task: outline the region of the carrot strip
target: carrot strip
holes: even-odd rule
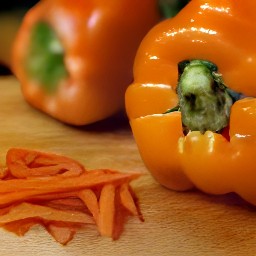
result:
[[[78,197],[83,201],[88,208],[89,210],[92,214],[97,225],[99,221],[99,206],[97,198],[95,194],[92,189],[83,189],[85,190],[81,190],[78,194]]]
[[[87,208],[86,206],[80,198],[63,198],[61,199],[57,199],[44,202],[41,204],[39,205],[42,205],[57,209],[62,210],[71,210],[80,211],[85,213],[90,213]]]
[[[39,203],[45,201],[60,199],[69,198],[73,198],[77,197],[77,191],[73,191],[69,192],[65,192],[61,193],[62,192],[54,193],[43,194],[41,195],[37,195],[30,197],[28,201],[34,203],[32,202],[37,202]],[[17,194],[16,191],[15,193]]]
[[[99,201],[99,205],[100,211],[99,216],[98,227],[99,231],[102,236],[112,237],[113,230],[114,226],[115,206],[115,187],[114,185],[110,183],[111,184],[106,184],[102,189]]]
[[[30,218],[26,219],[23,219],[7,223],[3,225],[3,228],[8,231],[14,233],[19,236],[24,236],[29,230],[32,226],[39,224],[41,224],[41,222],[39,219],[35,218]]]
[[[0,180],[0,193],[5,193],[18,191],[29,190],[34,191],[34,195],[37,195],[45,193],[58,192],[65,192],[84,189],[103,185],[107,183],[112,183],[119,184],[130,181],[136,178],[141,175],[138,173],[117,173],[119,172],[111,173],[106,172],[103,170],[96,170],[81,174],[78,176],[67,177],[55,176],[39,177],[35,177],[27,179],[18,179],[4,180]]]
[[[37,196],[48,194],[57,193],[62,193],[76,191],[88,188],[94,187],[101,186],[108,183],[116,184],[124,182],[136,178],[139,174],[135,173],[131,174],[119,173],[107,173],[100,171],[91,171],[81,175],[67,178],[51,176],[44,178],[17,179],[9,180],[0,180],[0,206],[2,207],[12,203],[28,200]]]
[[[72,240],[77,231],[77,228],[69,225],[63,225],[61,226],[54,223],[50,223],[50,224],[46,226],[46,229],[51,236],[59,243],[63,245],[65,245]]]
[[[120,185],[117,189],[116,187],[115,204],[115,215],[114,222],[115,224],[113,228],[112,236],[113,240],[117,240],[120,236],[124,229],[124,225],[127,219],[127,218],[130,214],[130,212],[125,208],[121,202],[120,191]]]
[[[37,194],[35,190],[26,190],[18,192],[20,191],[0,194],[0,209],[7,206],[15,203],[24,202],[24,201],[34,203],[34,202],[38,203],[42,203],[44,201],[55,199],[59,197],[59,198],[63,198],[66,196],[70,196],[77,195],[77,192],[51,193],[52,192],[46,193],[38,193]]]
[[[12,207],[12,205],[6,207],[0,208],[0,215],[3,215],[9,212]]]
[[[85,171],[84,167],[76,161],[67,157],[62,156],[55,154],[25,149],[16,148],[12,148],[7,152],[6,159],[6,163],[11,173],[15,177],[20,178],[24,178],[34,176],[41,176],[54,175],[66,172],[70,174],[64,174],[69,176],[74,175],[78,175]]]
[[[87,214],[77,211],[70,211],[64,210],[66,211],[51,208],[46,206],[37,205],[28,203],[22,203],[10,209],[10,211],[6,214],[0,216],[0,225],[3,225],[7,223],[23,219],[32,218],[40,218],[44,220],[51,221],[57,221],[70,222],[86,224],[93,224],[94,222],[93,218]]]
[[[136,197],[129,184],[133,180],[139,177],[141,173],[122,173],[117,171],[106,169],[101,169],[88,171],[79,163],[72,159],[59,155],[24,149],[13,148],[8,151],[6,158],[7,167],[0,167],[0,226],[7,230],[22,236],[34,225],[38,224],[46,228],[56,241],[64,245],[71,241],[77,230],[86,224],[96,224],[101,235],[117,239],[123,231],[125,221],[129,215],[138,216],[142,221],[143,218],[138,205]]]
[[[133,198],[130,192],[130,188],[128,183],[125,183],[120,186],[120,198],[121,203],[132,215],[137,216],[138,216],[138,210]]]
[[[4,179],[9,173],[9,172],[8,168],[4,167],[0,167],[0,179]]]

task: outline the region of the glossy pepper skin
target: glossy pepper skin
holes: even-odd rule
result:
[[[124,96],[125,90],[133,78],[132,67],[136,51],[142,39],[152,26],[156,24],[160,19],[156,0],[112,0],[108,1],[92,0],[78,0],[74,1],[66,0],[42,0],[27,13],[17,34],[13,48],[12,69],[20,82],[25,99],[33,106],[61,121],[73,125],[84,125],[104,119],[120,111],[124,106]],[[50,40],[45,39],[44,35]]]
[[[256,7],[256,1],[249,1],[215,0],[211,1],[201,0],[192,0],[176,17],[162,22],[154,27],[143,40],[136,56],[134,67],[134,81],[128,88],[126,92],[126,109],[138,148],[146,166],[157,181],[168,188],[181,191],[196,187],[208,193],[215,194],[222,194],[234,192],[252,204],[256,205],[256,192],[255,188],[256,176],[255,168],[256,150],[256,99],[255,75],[256,65],[256,24],[253,12]],[[177,105],[179,101],[176,91],[179,78],[177,64],[187,59],[196,59],[207,60],[217,65],[226,85],[231,89],[250,97],[238,100],[232,105],[228,126],[229,134],[228,138],[221,133],[210,131],[202,133],[198,131],[183,132],[181,111],[165,112]]]

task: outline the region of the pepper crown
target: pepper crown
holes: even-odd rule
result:
[[[199,131],[203,133],[208,130],[215,132],[219,132],[229,124],[229,120],[231,107],[235,101],[239,99],[241,95],[233,91],[226,86],[220,73],[218,73],[218,69],[216,65],[208,61],[200,60],[191,60],[187,61],[183,61],[178,64],[179,77],[177,89],[178,99],[179,97],[179,103],[178,107],[181,112],[184,131],[186,133],[190,131]],[[177,107],[175,108],[168,112],[175,111]]]

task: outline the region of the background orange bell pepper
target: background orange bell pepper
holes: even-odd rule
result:
[[[151,173],[161,184],[171,189],[180,190],[186,190],[195,186],[203,191],[214,194],[220,194],[235,192],[249,202],[256,205],[256,194],[255,185],[256,179],[254,158],[256,158],[256,99],[256,88],[254,76],[256,68],[256,23],[253,13],[256,7],[256,2],[250,1],[215,0],[211,1],[192,0],[179,14],[172,19],[165,20],[151,29],[142,42],[136,56],[134,67],[134,81],[128,88],[126,92],[126,108],[134,136],[143,160]],[[206,96],[206,90],[215,95],[226,95],[215,100],[216,106],[215,116],[220,117],[218,107],[224,110],[221,100],[225,103],[229,102],[226,112],[229,121],[219,128],[205,128],[201,130],[199,121],[199,128],[192,128],[184,123],[184,117],[181,104],[181,94],[190,103],[189,108],[199,115],[207,110],[207,102],[200,108],[201,95]],[[209,64],[201,66],[208,72],[200,72],[201,81],[195,81],[198,74],[193,73],[186,81],[187,88],[182,87],[184,80],[184,73],[179,73],[178,64],[186,60],[199,60],[200,65],[204,62]],[[214,65],[218,68],[212,70],[206,66]],[[210,119],[209,123],[215,123],[215,119]],[[209,87],[203,87],[204,82],[209,85]],[[207,118],[202,115],[202,123]],[[198,86],[202,89],[197,93]],[[233,98],[233,93],[238,97]]]
[[[87,1],[83,0],[72,1],[68,0],[42,0],[27,13],[21,25],[14,43],[12,63],[12,69],[20,82],[25,99],[33,106],[45,112],[55,118],[68,124],[81,125],[92,123],[110,116],[124,108],[124,96],[125,90],[133,78],[132,67],[136,51],[142,39],[149,29],[161,19],[157,6],[157,0],[111,0],[107,1],[91,0]]]

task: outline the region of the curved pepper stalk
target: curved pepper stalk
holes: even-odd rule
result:
[[[161,15],[166,19],[167,18],[171,18],[175,16],[189,1],[190,0],[159,0],[159,7]]]
[[[256,41],[256,22],[253,14],[256,7],[256,1],[248,1],[216,0],[211,1],[191,0],[174,18],[166,20],[152,28],[143,40],[137,53],[134,65],[134,81],[128,88],[126,92],[126,109],[134,136],[143,161],[155,179],[165,187],[176,190],[186,190],[196,187],[208,193],[215,194],[236,193],[249,202],[256,205],[255,174],[256,142],[256,91],[255,83],[256,55],[255,47]],[[229,110],[228,121],[220,131],[207,128],[202,131],[198,128],[187,130],[184,134],[182,114],[179,110],[180,96],[177,87],[179,78],[178,69],[178,63],[185,60],[201,60],[214,63],[218,69],[233,101]],[[233,100],[233,91],[238,92],[239,97]]]
[[[107,1],[91,0],[78,0],[74,1],[66,0],[44,0],[37,4],[27,12],[16,37],[12,52],[12,70],[20,81],[24,97],[30,104],[62,122],[74,125],[84,125],[104,119],[124,109],[124,96],[126,88],[133,79],[132,68],[136,51],[143,37],[161,19],[157,6],[157,0],[111,0]]]

